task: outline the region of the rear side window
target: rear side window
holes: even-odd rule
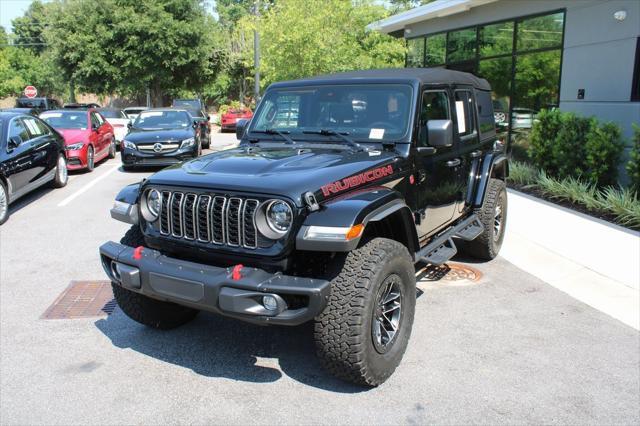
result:
[[[496,133],[495,124],[496,121],[493,110],[493,103],[490,92],[486,91],[481,91],[475,90],[478,114],[479,127],[481,138],[483,139],[495,137]]]
[[[455,105],[458,125],[457,128],[459,136],[466,136],[474,133],[475,129],[474,111],[473,98],[471,92],[468,90],[455,90]]]
[[[40,127],[35,118],[25,118],[23,120],[31,136],[31,138],[35,138],[44,135],[45,133],[42,127]]]

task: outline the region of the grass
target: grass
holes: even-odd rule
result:
[[[509,181],[519,187],[526,189],[536,189],[551,200],[564,200],[581,205],[595,214],[604,213],[614,218],[617,224],[634,229],[640,229],[640,201],[637,193],[627,188],[613,187],[598,188],[594,185],[573,177],[559,179],[552,177],[530,165],[522,162],[514,161],[510,164]]]

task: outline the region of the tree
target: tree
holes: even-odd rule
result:
[[[17,18],[12,21],[14,36],[15,34],[14,44],[26,47],[38,54],[42,53],[46,49],[43,33],[48,21],[48,13],[52,4],[44,4],[39,0],[34,0],[29,6],[27,10],[23,16]]]
[[[264,77],[262,83],[266,85],[274,81],[293,79],[327,73],[360,69],[395,67],[403,67],[405,54],[404,40],[365,30],[367,24],[388,16],[390,11],[367,0],[360,1],[356,4],[349,1],[333,0],[305,2],[304,0],[280,0],[257,20],[257,27],[260,33],[262,48],[262,58],[261,71]]]

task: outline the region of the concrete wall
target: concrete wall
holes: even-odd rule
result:
[[[503,0],[475,8],[466,12],[410,25],[405,32],[405,37],[413,37],[480,24],[566,8],[565,37],[561,80],[560,109],[574,111],[583,115],[594,115],[604,120],[612,120],[620,125],[626,138],[630,138],[632,134],[632,123],[640,123],[640,102],[630,102],[636,45],[636,40],[640,35],[640,0]],[[614,20],[613,13],[619,10],[627,10],[627,18],[621,22]],[[585,89],[585,99],[577,100],[578,89]]]

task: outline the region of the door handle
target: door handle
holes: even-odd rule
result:
[[[482,151],[478,150],[470,152],[470,157],[472,158],[476,158],[481,156],[482,155]]]
[[[461,160],[459,158],[455,158],[457,159],[450,160],[446,162],[446,165],[449,167],[456,167],[460,165],[461,164]]]

